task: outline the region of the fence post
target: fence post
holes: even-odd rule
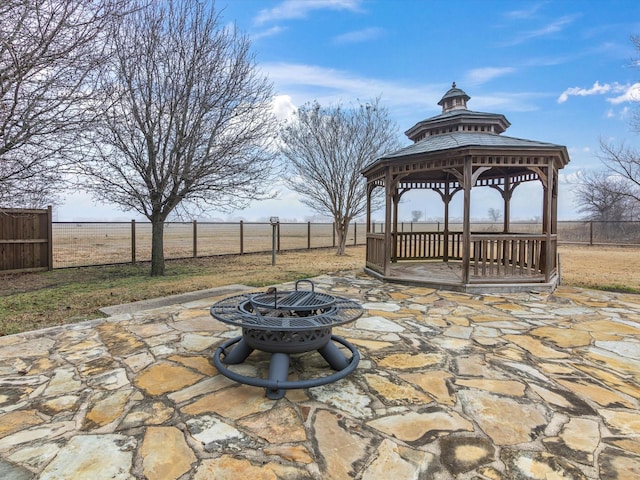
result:
[[[333,234],[333,238],[332,245],[334,247],[336,247],[336,224],[334,221],[332,224],[333,228],[332,230]]]
[[[240,255],[243,255],[244,251],[244,238],[243,229],[244,225],[242,219],[240,222]]]
[[[280,223],[278,220],[277,225],[277,251],[280,252]]]
[[[589,222],[590,228],[590,240],[589,245],[592,246],[593,246],[593,221],[591,221]]]
[[[131,224],[131,252],[132,264],[135,265],[136,261],[136,233],[135,220],[132,219]]]
[[[309,221],[307,225],[307,235],[308,239],[307,244],[307,249],[311,249],[311,222]]]
[[[193,257],[196,258],[197,256],[197,220],[193,220]]]
[[[357,246],[357,222],[354,222],[354,246]]]
[[[50,204],[47,208],[47,226],[48,246],[48,250],[47,254],[48,258],[47,263],[47,268],[49,271],[53,270],[53,240],[52,217],[52,207]]]

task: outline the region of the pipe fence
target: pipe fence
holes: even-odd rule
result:
[[[152,230],[150,222],[52,222],[54,268],[59,268],[151,261],[151,244]],[[165,259],[175,259],[271,252],[273,227],[270,223],[236,222],[188,222],[166,222],[164,228],[164,249]],[[277,252],[284,251],[336,247],[336,236],[333,223],[308,223],[276,223]],[[366,240],[364,223],[350,224],[346,242],[348,246],[363,245]]]
[[[59,268],[149,261],[151,257],[151,224],[147,222],[52,222],[53,248],[53,268]],[[166,259],[174,259],[272,252],[272,224],[265,222],[194,222],[166,222],[164,232],[164,251]],[[558,221],[558,242],[566,244],[640,246],[640,222]],[[333,223],[280,223],[276,224],[277,242],[277,251],[286,251],[336,247],[336,237]],[[400,222],[398,226],[398,232],[443,232],[444,222]],[[366,241],[366,224],[353,222],[348,229],[347,246],[365,245]],[[540,222],[512,222],[509,229],[513,233],[537,234],[542,233]],[[502,222],[473,222],[472,233],[500,233],[503,228]],[[449,222],[449,232],[462,232],[462,223]],[[373,222],[372,233],[384,233],[384,223]]]

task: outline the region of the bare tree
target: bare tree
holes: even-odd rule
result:
[[[496,209],[492,207],[493,208],[489,208],[488,213],[490,220],[494,222],[498,222],[502,217],[502,212],[500,209]]]
[[[634,210],[633,205],[635,201],[629,196],[630,186],[627,180],[619,176],[606,171],[589,171],[580,174],[575,190],[576,202],[579,207],[578,211],[585,214],[587,220],[606,221],[616,221],[627,220],[631,218]]]
[[[412,222],[418,222],[423,216],[423,211],[419,210],[412,210],[411,213]]]
[[[152,258],[151,275],[164,275],[163,230],[167,216],[178,211],[192,212],[213,206],[218,210],[230,211],[264,195],[269,183],[274,155],[268,148],[276,130],[271,110],[272,86],[257,70],[248,39],[233,28],[225,26],[211,5],[188,0],[181,2],[156,2],[124,19],[115,30],[112,60],[102,79],[103,103],[95,107],[101,114],[92,131],[93,157],[83,159],[77,166],[87,179],[84,187],[100,199],[115,203],[127,210],[137,210],[152,222]]]
[[[635,202],[640,202],[640,152],[632,148],[627,146],[623,143],[617,144],[607,142],[601,139],[600,142],[600,159],[611,173],[620,179],[615,183],[621,190],[617,192]]]
[[[366,212],[366,183],[360,172],[369,163],[385,153],[398,148],[396,128],[387,111],[377,99],[371,103],[352,108],[345,108],[341,105],[325,107],[316,102],[301,107],[290,124],[281,133],[281,153],[288,162],[291,189],[300,194],[302,202],[321,215],[328,215],[334,219],[338,245],[337,254],[344,255],[349,224],[354,218]]]
[[[74,145],[76,132],[83,127],[86,101],[93,93],[94,74],[102,59],[107,24],[122,13],[127,2],[123,0],[1,0],[0,5],[0,203],[17,206],[21,205],[38,206],[51,200],[60,184],[61,177],[58,167],[60,162]]]

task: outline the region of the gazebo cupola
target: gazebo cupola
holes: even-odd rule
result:
[[[454,82],[451,89],[446,93],[438,103],[442,108],[442,114],[421,121],[405,132],[408,138],[415,143],[429,136],[455,132],[480,132],[498,134],[502,133],[511,125],[504,115],[471,111],[467,109],[467,101],[471,99],[464,91],[458,88]]]
[[[405,133],[413,144],[378,158],[361,171],[367,180],[367,271],[386,280],[415,283],[463,291],[553,289],[558,282],[557,261],[557,211],[558,171],[570,161],[565,146],[501,135],[511,125],[503,114],[469,111],[467,104],[471,97],[454,83],[437,104],[443,108],[440,114],[418,122]],[[399,231],[398,206],[403,195],[410,190],[428,190],[438,192],[442,201],[443,228],[436,231]],[[472,189],[486,187],[499,191],[505,208],[502,233],[473,231],[470,217]],[[541,222],[538,228],[515,231],[510,221],[512,195],[516,187],[526,182],[540,182],[543,186]],[[371,210],[374,191],[383,187],[385,195],[385,219],[382,233],[374,232]],[[449,228],[449,203],[458,192],[464,194],[462,231]],[[415,205],[422,210],[432,211],[438,205],[430,202],[426,205]]]
[[[438,105],[442,106],[442,113],[446,113],[453,110],[463,109],[466,110],[467,108],[466,104],[470,97],[462,90],[456,87],[456,83],[454,81],[451,89],[447,91],[440,101],[439,100]]]

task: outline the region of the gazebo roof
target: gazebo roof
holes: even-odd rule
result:
[[[452,132],[428,137],[418,142],[381,157],[379,160],[384,160],[399,157],[403,157],[449,150],[464,147],[488,147],[492,149],[504,148],[507,149],[551,149],[555,150],[563,148],[562,146],[549,143],[512,137],[493,134],[474,132]]]
[[[473,111],[465,109],[450,110],[429,118],[423,120],[417,123],[404,133],[407,137],[415,141],[424,132],[438,128],[454,127],[459,125],[480,126],[491,126],[494,133],[498,134],[503,132],[511,125],[504,115],[500,114]]]
[[[467,102],[470,98],[464,91],[458,88],[454,82],[451,89],[447,91],[438,104],[443,107],[442,113],[419,122],[404,133],[415,143],[382,156],[373,161],[361,171],[366,176],[372,174],[377,175],[381,169],[391,166],[405,172],[412,171],[412,177],[420,171],[440,170],[443,178],[449,175],[443,171],[455,165],[457,161],[450,163],[454,157],[459,158],[469,155],[485,157],[502,157],[499,161],[488,160],[491,165],[502,167],[484,176],[503,175],[504,168],[510,169],[513,173],[528,171],[528,166],[538,163],[540,157],[554,157],[555,168],[563,168],[569,161],[569,155],[565,146],[544,142],[500,135],[511,125],[503,114],[471,111],[467,109]],[[424,165],[405,167],[400,166],[419,160],[428,160]],[[433,171],[425,175],[433,178]]]
[[[428,137],[420,141],[378,158],[364,168],[362,172],[365,176],[387,165],[399,163],[401,164],[424,158],[440,158],[464,155],[471,150],[476,154],[491,156],[507,155],[512,156],[541,156],[554,155],[557,159],[557,167],[562,169],[569,161],[568,152],[564,146],[543,142],[480,132],[452,132]],[[526,170],[526,165],[522,165],[520,161],[515,159],[511,167],[514,171]],[[510,165],[502,163],[502,167]],[[434,176],[431,172],[428,177]]]

